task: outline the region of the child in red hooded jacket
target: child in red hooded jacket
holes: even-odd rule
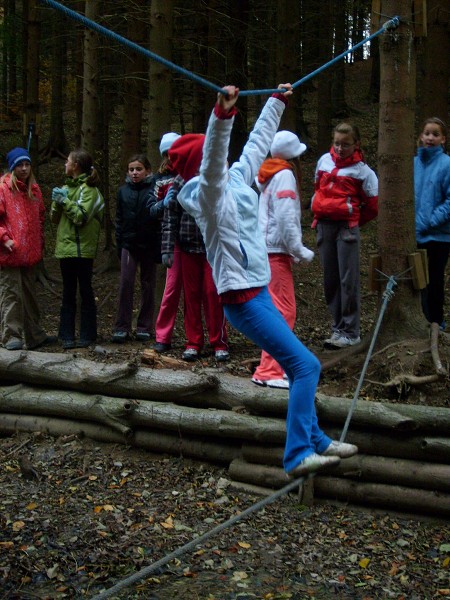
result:
[[[25,344],[28,350],[57,341],[56,337],[47,336],[39,323],[40,316],[35,287],[36,277],[35,267],[43,257],[44,237],[44,220],[45,210],[41,192],[32,172],[30,155],[26,149],[14,148],[7,155],[9,172],[0,179],[0,303],[1,341],[6,350],[21,350]]]
[[[337,349],[355,345],[360,342],[360,267],[359,263],[360,243],[360,227],[378,215],[378,178],[365,162],[360,146],[360,135],[357,127],[347,123],[341,123],[334,129],[333,144],[329,152],[320,158],[316,167],[315,190],[311,206],[314,216],[312,227],[317,227],[317,245],[323,268],[325,300],[332,316],[332,336],[325,341],[326,345]]]

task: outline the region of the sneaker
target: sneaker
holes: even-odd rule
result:
[[[86,348],[94,344],[95,344],[95,340],[80,340],[74,345],[78,348]]]
[[[123,331],[117,331],[115,332],[114,332],[112,337],[111,340],[113,343],[123,343],[129,340],[130,338],[129,334],[127,332]]]
[[[8,350],[12,351],[15,350],[19,350],[23,349],[23,342],[20,340],[11,340],[5,344],[5,348]]]
[[[341,442],[333,440],[324,452],[322,452],[322,456],[336,456],[342,458],[348,458],[358,453],[358,447],[352,444]]]
[[[224,362],[229,360],[230,356],[228,351],[223,349],[220,349],[215,351],[215,357],[216,361],[220,362]]]
[[[153,347],[154,350],[159,353],[163,353],[168,351],[171,350],[171,345],[170,343],[156,342]]]
[[[183,360],[188,362],[192,362],[196,361],[199,357],[200,356],[198,351],[194,348],[188,348],[183,352],[182,357]]]
[[[62,340],[62,345],[63,349],[74,349],[76,346],[75,340]]]
[[[295,468],[288,472],[288,477],[296,478],[306,474],[320,470],[327,467],[337,466],[340,462],[340,458],[337,456],[323,456],[313,452],[312,454],[303,459]]]
[[[353,346],[358,344],[361,342],[361,338],[359,336],[356,338],[351,338],[347,336],[343,335],[340,335],[336,340],[329,344],[329,345],[334,347],[335,348],[343,348]]]
[[[137,332],[135,336],[135,338],[137,341],[148,342],[151,340],[151,334],[146,332]]]
[[[58,342],[58,337],[56,336],[46,336],[42,341],[32,346],[28,346],[28,349],[31,350],[37,349],[46,346],[54,344]]]
[[[289,389],[289,383],[288,381],[284,379],[262,380],[256,378],[252,378],[251,381],[257,385],[264,387],[268,387],[278,389]]]
[[[340,332],[338,331],[334,331],[331,336],[331,337],[325,340],[324,339],[324,344],[327,345],[334,345],[334,341],[335,343],[341,336]]]

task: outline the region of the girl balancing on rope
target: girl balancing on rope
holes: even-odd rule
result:
[[[218,100],[210,117],[206,136],[182,136],[170,147],[169,156],[174,167],[185,182],[178,195],[178,201],[195,219],[202,233],[217,289],[223,303],[225,314],[230,323],[277,360],[287,374],[290,382],[284,467],[289,476],[296,477],[324,467],[337,465],[341,458],[350,457],[358,451],[356,446],[331,440],[319,427],[314,405],[314,399],[320,371],[320,362],[297,338],[273,303],[267,288],[271,276],[266,247],[258,226],[258,196],[251,186],[258,171],[269,150],[289,96],[293,93],[291,83],[278,86],[280,91],[269,98],[259,117],[238,161],[228,169],[227,157],[239,89],[229,85],[218,96]]]

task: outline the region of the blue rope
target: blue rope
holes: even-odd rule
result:
[[[64,13],[70,18],[79,21],[86,27],[123,44],[153,60],[162,64],[168,68],[194,81],[207,88],[219,93],[226,94],[222,88],[184,68],[166,59],[106,28],[78,13],[53,0],[39,0],[43,3]],[[309,80],[334,64],[350,53],[373,39],[389,29],[394,29],[399,26],[400,19],[396,16],[384,24],[379,30],[323,65],[314,71],[293,84],[294,89]],[[263,95],[275,93],[280,91],[278,88],[268,89],[244,90],[239,92],[239,96]]]

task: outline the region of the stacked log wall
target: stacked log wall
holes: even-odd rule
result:
[[[0,435],[11,435],[18,431],[44,431],[56,436],[74,433],[98,440],[138,446],[152,451],[219,463],[227,466],[231,480],[268,489],[277,489],[287,484],[288,478],[282,467],[288,393],[284,390],[255,387],[249,380],[217,372],[157,369],[133,365],[104,365],[73,356],[22,351],[12,352],[0,350]],[[381,508],[443,516],[450,515],[450,409],[358,400],[345,441],[359,445],[359,455],[342,461],[338,468],[317,474],[313,481],[315,497]],[[318,393],[315,401],[321,427],[334,439],[339,439],[352,400],[327,396]]]

